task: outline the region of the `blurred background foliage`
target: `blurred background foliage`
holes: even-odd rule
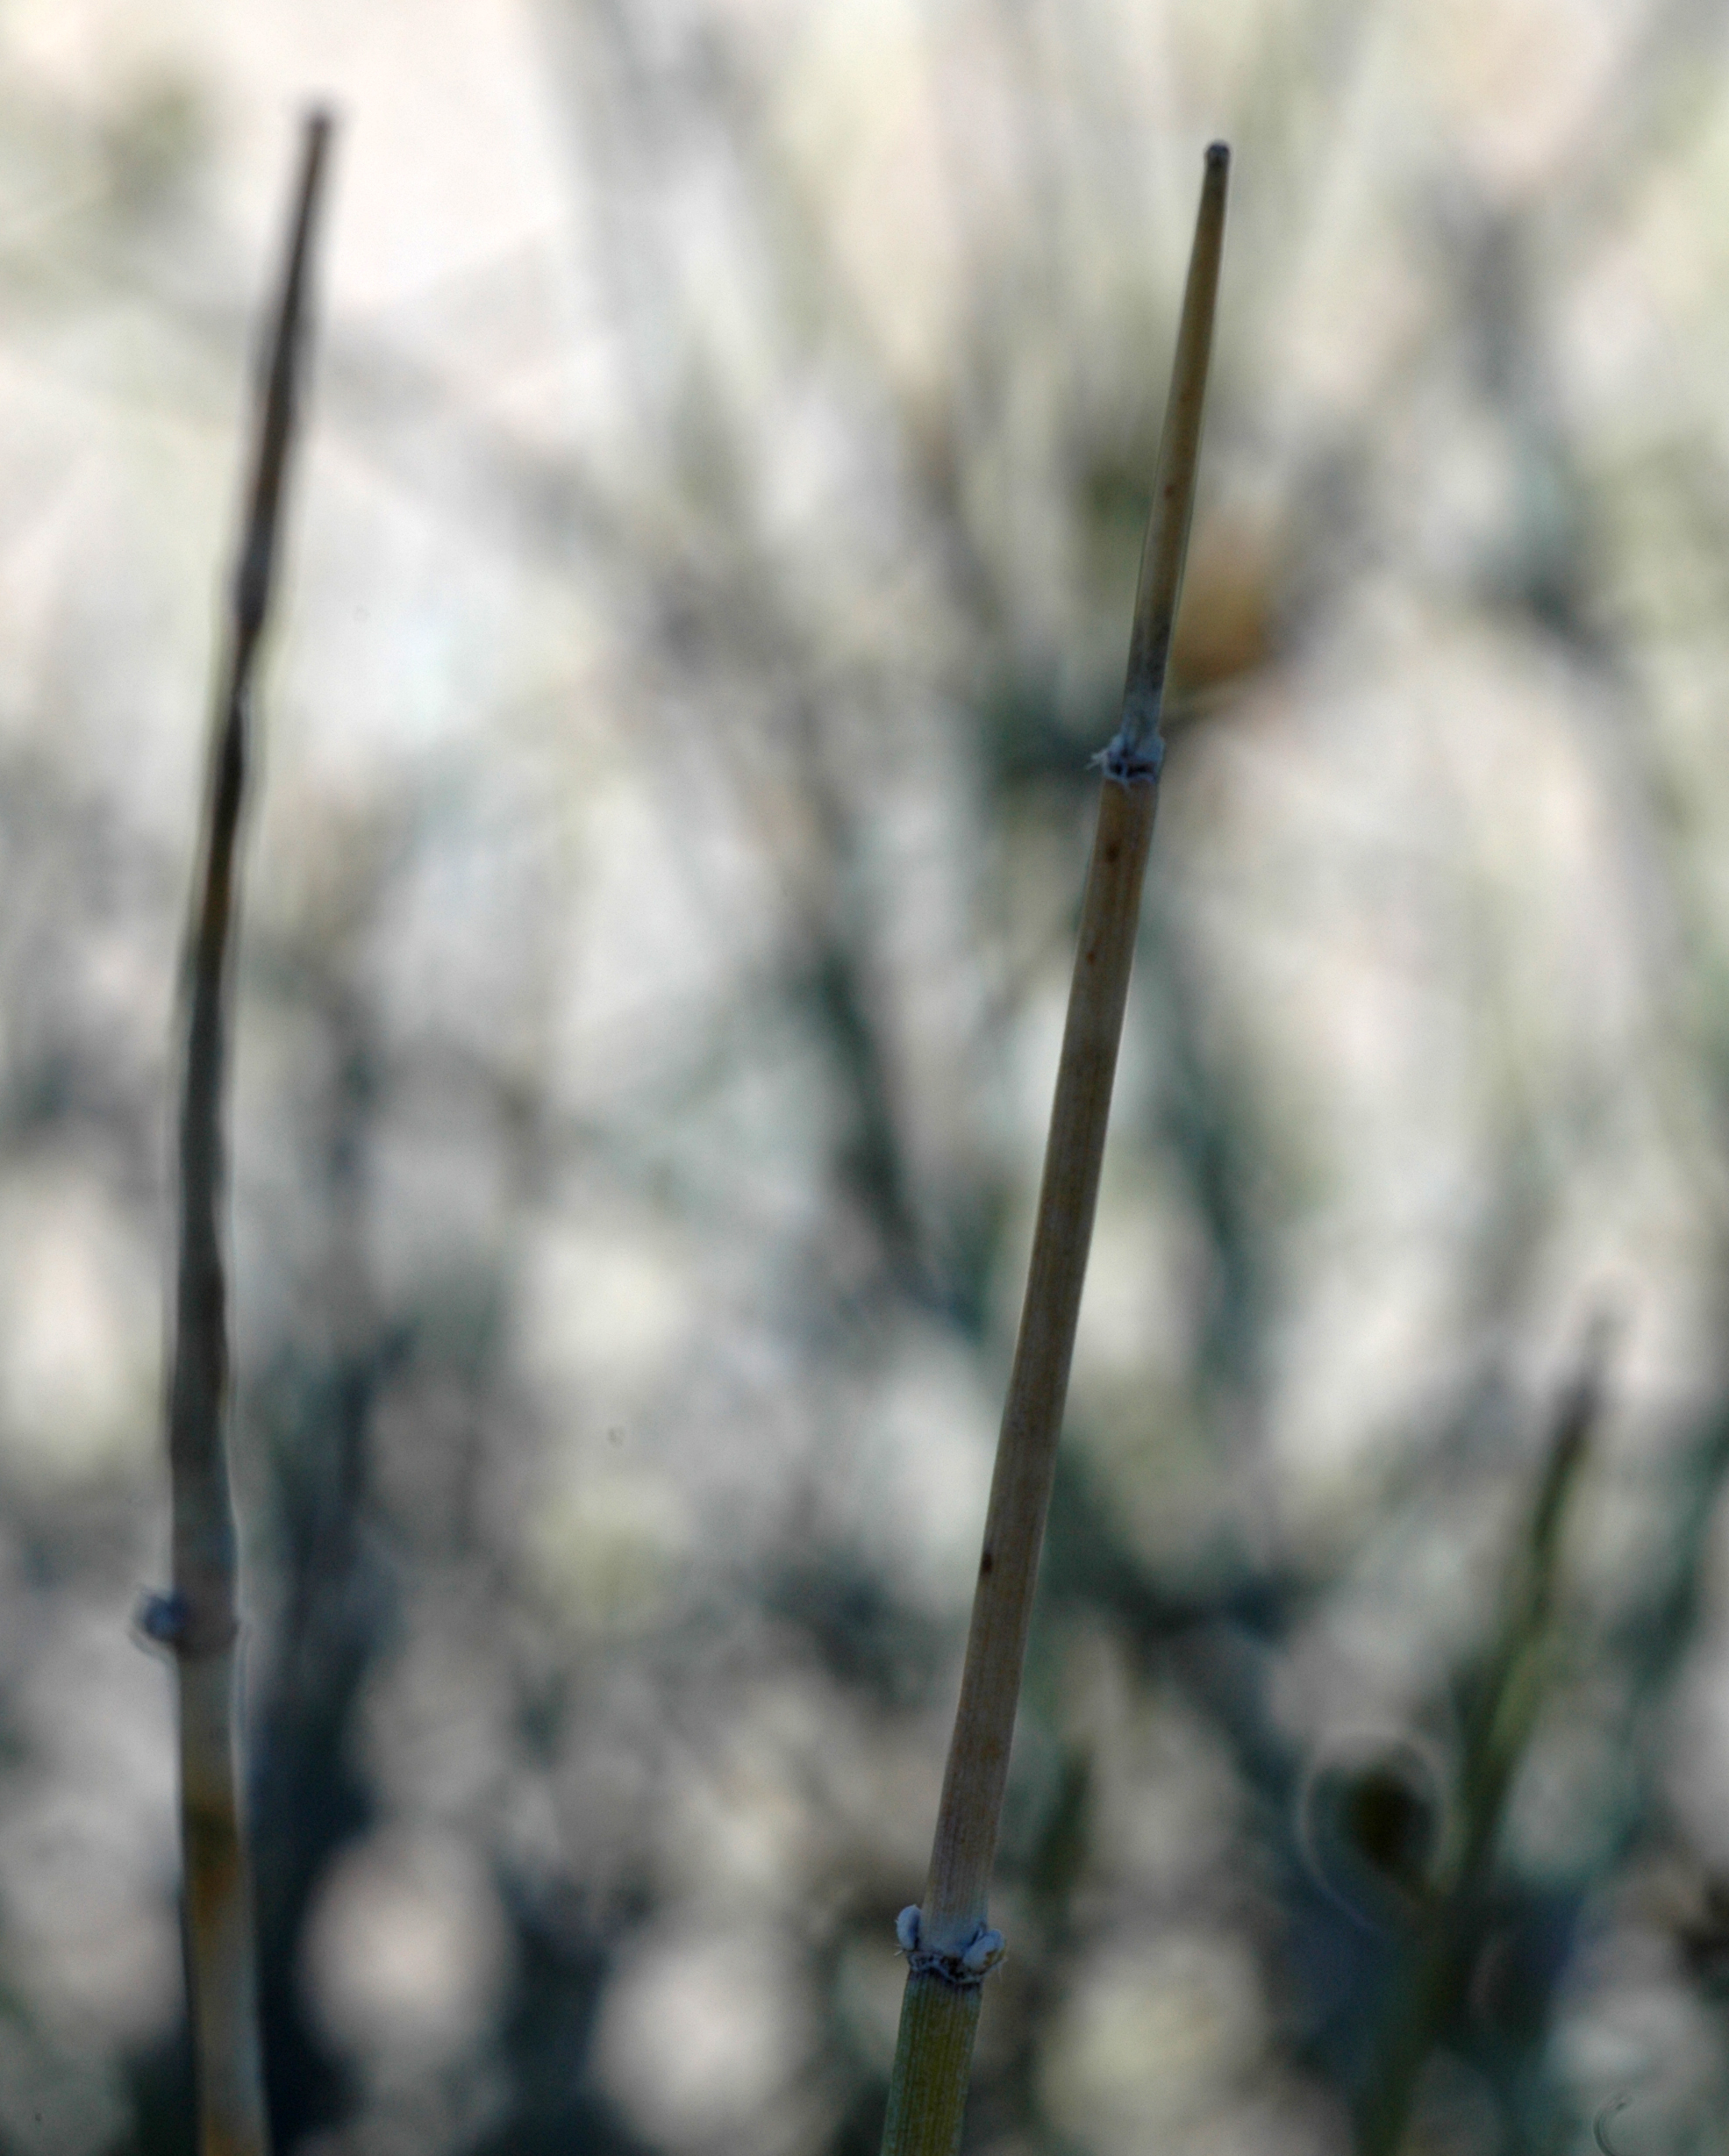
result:
[[[235,1114],[239,1473],[268,2038],[281,2148],[297,2156],[867,2156],[875,2145],[898,1996],[894,1914],[925,1860],[1019,1282],[1094,782],[1086,769],[1115,723],[1129,603],[1202,146],[1217,133],[1238,155],[1173,741],[994,1917],[1011,1940],[985,2010],[970,2146],[1008,2156],[1718,2150],[1729,2117],[1729,1614],[1718,1498],[1729,1467],[1729,76],[1721,9],[1699,0],[17,0],[0,16],[0,2152],[168,2156],[186,2149],[168,1687],[127,1636],[166,1560],[159,1399],[175,953],[254,325],[267,283],[298,100],[332,94],[343,111],[311,431],[246,877]]]

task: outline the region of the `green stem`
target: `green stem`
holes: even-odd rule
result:
[[[1396,2156],[1405,2135],[1422,2070],[1440,2033],[1454,2017],[1468,1982],[1480,1911],[1512,1785],[1535,1724],[1547,1678],[1562,1524],[1601,1408],[1605,1334],[1599,1326],[1589,1337],[1579,1371],[1559,1404],[1527,1530],[1515,1551],[1503,1594],[1500,1620],[1468,1721],[1460,1776],[1460,1829],[1434,1881],[1403,1982],[1395,1992],[1374,2067],[1356,2110],[1356,2156]]]

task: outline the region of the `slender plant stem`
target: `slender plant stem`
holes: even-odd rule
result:
[[[950,2156],[958,2148],[983,1975],[1001,1952],[1001,1938],[986,1929],[987,1905],[1042,1538],[1052,1488],[1162,760],[1160,710],[1190,525],[1223,232],[1229,153],[1217,143],[1209,150],[1142,563],[1120,731],[1099,759],[1104,775],[1023,1310],[990,1492],[961,1693],[923,1904],[902,1918],[910,1966],[884,2135],[884,2156]]]
[[[168,1433],[172,1503],[173,1584],[170,1595],[149,1598],[140,1620],[146,1631],[171,1651],[176,1667],[187,1960],[197,2090],[200,2156],[267,2156],[268,2139],[261,2056],[250,1882],[239,1795],[236,1752],[237,1538],[227,1456],[229,1377],[223,1219],[225,1201],[225,1072],[238,839],[244,798],[254,671],[268,607],[289,450],[293,436],[311,243],[330,132],[329,118],[315,113],[306,122],[301,169],[259,411],[243,539],[232,591],[231,616],[182,983],[186,1026],[180,1122],[178,1274]]]
[[[1432,1883],[1403,1982],[1392,1994],[1376,2056],[1356,2111],[1357,2156],[1395,2156],[1404,2141],[1423,2067],[1441,2031],[1453,2019],[1469,1975],[1470,1953],[1509,1796],[1535,1723],[1547,1672],[1562,1525],[1602,1406],[1607,1331],[1599,1324],[1587,1339],[1578,1371],[1559,1402],[1527,1528],[1513,1553],[1496,1633],[1465,1729],[1459,1781],[1459,1829]]]

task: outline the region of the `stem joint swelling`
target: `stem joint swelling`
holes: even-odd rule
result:
[[[199,1613],[187,1594],[173,1591],[147,1590],[141,1596],[135,1617],[136,1629],[141,1638],[183,1660],[221,1653],[232,1646],[239,1633],[239,1624],[232,1610],[218,1609]]]
[[[1003,1934],[981,1924],[961,1946],[942,1948],[922,1941],[922,1914],[918,1905],[910,1905],[901,1911],[895,1926],[901,1950],[908,1960],[910,1975],[931,1974],[958,1988],[979,1986],[1004,1958],[1006,1949]]]
[[[1223,234],[1228,153],[1218,144],[1209,149],[1141,567],[1119,730],[1097,761],[1104,777],[1025,1290],[993,1477],[954,1726],[923,1903],[903,1910],[896,1930],[910,1967],[883,2131],[882,2156],[959,2156],[970,2061],[986,1974],[1003,1956],[1002,1935],[987,1928],[987,1907],[1045,1520],[1049,1505],[1163,755],[1160,714],[1190,525]]]
[[[1106,780],[1124,786],[1156,785],[1161,773],[1166,745],[1161,734],[1155,731],[1148,739],[1137,740],[1125,723],[1109,745],[1090,760],[1090,767],[1098,769]]]

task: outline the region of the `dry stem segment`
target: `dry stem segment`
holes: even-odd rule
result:
[[[254,446],[244,535],[236,575],[204,826],[202,870],[189,932],[183,981],[187,1022],[180,1124],[180,1208],[176,1312],[168,1429],[173,1522],[173,1593],[147,1603],[143,1629],[174,1653],[178,1672],[182,1824],[189,1975],[198,2092],[200,2156],[264,2156],[268,2139],[257,2021],[257,1985],[249,1885],[237,1784],[234,1699],[238,1622],[236,1532],[227,1460],[228,1354],[222,1218],[225,1193],[224,1117],[226,1013],[237,846],[245,789],[249,711],[254,662],[267,616],[294,408],[311,242],[331,125],[322,114],[309,118]]]
[[[1164,687],[1191,522],[1222,247],[1229,161],[1226,146],[1215,143],[1207,151],[1203,189],[1178,333],[1172,382],[1161,439],[1148,527],[1144,544],[1127,665],[1121,728],[1104,760],[1107,772],[1120,778],[1155,777],[1162,757],[1161,719]]]
[[[884,2156],[952,2156],[958,2148],[981,1987],[970,1975],[1001,1953],[1001,1940],[985,1930],[986,1910],[1040,1555],[1061,1425],[1162,760],[1159,711],[1190,525],[1221,246],[1228,152],[1214,144],[1206,168],[1140,578],[1121,729],[1099,760],[1104,776],[1040,1192],[1029,1276],[993,1478],[959,1703],[923,1906],[902,1914],[902,1944],[917,1944],[904,1997],[883,2143]]]
[[[1097,1201],[1104,1145],[1157,796],[1156,786],[1103,785],[1021,1322],[990,1493],[961,1690],[921,1917],[924,1936],[932,1945],[962,1945],[984,1919],[1035,1583]]]

